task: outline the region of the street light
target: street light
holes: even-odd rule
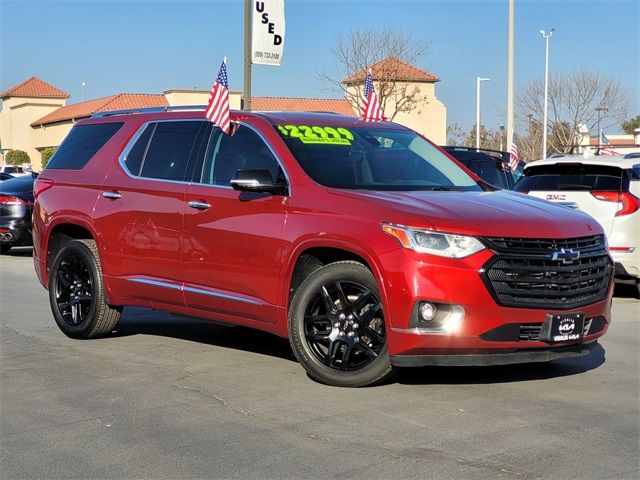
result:
[[[545,58],[545,73],[544,96],[544,105],[543,128],[543,143],[542,158],[546,158],[547,146],[547,120],[548,88],[548,70],[549,48],[549,40],[553,33],[555,29],[552,27],[548,33],[543,30],[539,30],[541,34],[546,41]]]
[[[480,147],[480,133],[481,129],[480,118],[480,83],[484,81],[488,81],[491,79],[487,78],[477,77],[477,91],[476,114],[476,149],[478,150]]]
[[[597,113],[597,135],[598,137],[596,154],[600,155],[601,139],[600,125],[601,119],[601,113],[605,113],[609,110],[607,108],[600,106],[595,109]]]

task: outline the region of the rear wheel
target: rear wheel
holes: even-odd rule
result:
[[[374,277],[364,265],[350,260],[328,264],[313,273],[301,284],[294,297],[289,312],[289,323],[290,341],[295,355],[310,376],[326,384],[344,387],[362,387],[381,382],[393,372],[388,353],[386,329],[380,297]]]
[[[12,244],[4,243],[0,243],[0,254],[3,255],[7,254],[11,249],[12,248]]]
[[[97,248],[94,240],[74,240],[65,245],[56,256],[49,274],[49,295],[50,303],[55,320],[61,330],[68,336],[74,338],[93,338],[110,333],[116,326],[120,317],[120,310],[107,304],[105,296],[102,273]]]

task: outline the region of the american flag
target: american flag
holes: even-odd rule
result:
[[[512,171],[516,171],[517,168],[520,160],[517,148],[515,143],[512,143],[510,150],[509,163],[509,167]]]
[[[229,96],[228,91],[228,81],[226,65],[226,57],[222,63],[219,73],[215,82],[212,87],[205,115],[209,120],[220,127],[223,132],[230,134]]]
[[[386,120],[386,118],[375,93],[372,78],[371,71],[370,69],[366,76],[365,81],[363,97],[362,99],[363,103],[361,111],[362,111],[362,118],[365,122],[384,121]]]
[[[602,156],[609,156],[618,155],[620,154],[612,149],[610,142],[602,130],[600,132],[600,150],[599,154]]]

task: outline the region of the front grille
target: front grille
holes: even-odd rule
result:
[[[537,341],[539,340],[542,324],[521,324],[519,330],[519,341]],[[596,332],[590,332],[590,328],[593,320],[593,318],[586,318],[584,322],[583,331],[584,336],[588,335],[591,333],[598,333]]]
[[[542,254],[550,253],[556,250],[565,249],[576,249],[581,251],[595,249],[604,249],[604,235],[596,235],[594,236],[582,237],[566,239],[542,239],[520,238],[487,237],[483,240],[493,249],[499,252],[510,253],[515,253],[524,252],[529,253],[534,252]]]
[[[573,239],[559,240],[515,239],[484,239],[489,245],[500,245],[493,249],[499,254],[489,261],[483,269],[483,278],[498,305],[523,308],[558,309],[569,309],[594,303],[603,300],[606,296],[612,275],[613,266],[604,244],[603,236],[593,236]],[[580,252],[580,257],[567,263],[561,259],[552,260],[552,253],[563,248]]]

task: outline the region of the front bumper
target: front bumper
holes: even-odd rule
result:
[[[387,335],[390,355],[394,365],[485,365],[542,361],[588,353],[591,344],[607,331],[610,321],[611,298],[614,282],[610,282],[606,297],[596,303],[569,309],[516,308],[499,306],[491,295],[480,274],[481,269],[495,254],[488,249],[463,259],[450,259],[421,254],[405,249],[399,249],[380,256],[386,275],[384,296],[388,330]],[[499,338],[487,332],[502,331],[500,327],[517,325],[530,326],[541,325],[550,313],[570,314],[578,312],[584,313],[586,319],[598,319],[598,329],[587,332],[580,341],[551,343],[535,339]],[[442,332],[431,332],[414,328],[410,320],[414,306],[417,301],[425,301],[459,305],[464,308],[465,316],[458,329],[452,333]]]
[[[443,366],[482,366],[503,365],[525,363],[547,362],[564,358],[573,358],[588,355],[597,345],[597,341],[586,344],[580,344],[563,347],[503,353],[483,354],[469,354],[463,355],[459,354],[447,355],[399,355],[390,357],[392,365],[400,367]]]

